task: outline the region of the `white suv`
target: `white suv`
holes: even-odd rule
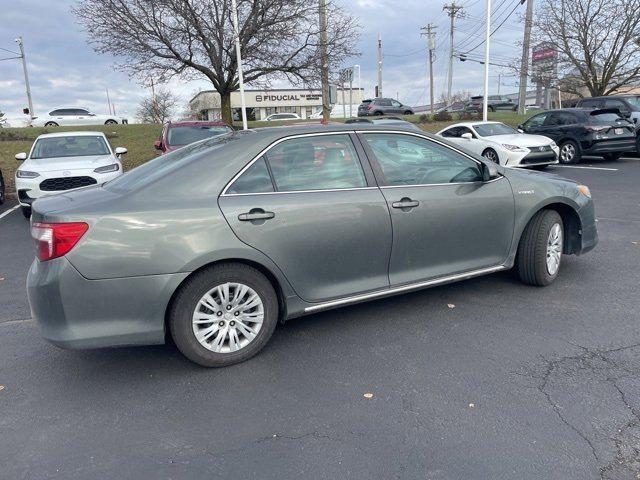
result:
[[[67,107],[53,110],[41,116],[34,117],[31,123],[32,126],[37,127],[71,126],[86,125],[107,125],[124,124],[128,123],[127,119],[114,115],[100,115],[92,113],[87,109],[83,108]]]
[[[119,147],[113,150],[103,132],[62,132],[53,134],[43,134],[36,139],[28,155],[23,152],[15,155],[16,160],[25,162],[16,171],[15,182],[19,202],[25,217],[29,218],[31,213],[31,204],[37,198],[91,185],[102,184],[119,176],[123,173],[120,157],[128,151],[125,147]]]

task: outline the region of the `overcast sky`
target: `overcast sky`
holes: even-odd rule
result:
[[[70,10],[75,0],[22,0],[3,2],[0,20],[0,48],[12,51],[18,50],[14,38],[23,35],[28,63],[35,113],[42,112],[60,106],[85,106],[98,113],[107,113],[106,88],[119,112],[133,117],[138,103],[147,92],[138,84],[113,68],[114,58],[93,52]],[[378,32],[382,35],[384,55],[383,87],[385,96],[398,96],[405,104],[418,105],[428,103],[428,70],[426,40],[420,36],[420,27],[430,22],[438,25],[436,59],[434,67],[436,98],[445,90],[449,47],[449,19],[442,10],[444,0],[336,0],[350,13],[359,18],[363,28],[360,43],[361,57],[350,60],[349,64],[360,64],[365,95],[372,96],[376,78],[376,44]],[[518,5],[520,0],[494,0],[495,27],[515,8],[514,12],[492,38],[492,62],[503,64],[510,58],[519,58],[522,35],[521,17],[525,7]],[[21,62],[17,60],[0,61],[0,110],[15,118],[27,104]],[[456,20],[456,50],[467,51],[482,41],[485,0],[460,0],[467,17]],[[483,65],[455,60],[453,91],[469,90],[473,94],[481,94]],[[516,92],[517,78],[506,68],[492,67],[490,74],[491,93],[497,93],[499,72],[503,74],[500,93]],[[211,88],[206,81],[175,82],[169,86],[185,103],[198,90]],[[471,54],[479,57],[484,54],[484,46],[480,46]],[[11,57],[11,53],[0,49],[0,58]]]

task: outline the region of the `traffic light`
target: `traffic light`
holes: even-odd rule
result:
[[[23,114],[28,115],[30,113],[29,108],[23,108],[23,111],[22,109]]]
[[[465,54],[461,54],[459,55],[459,59],[461,62],[465,62],[467,60],[467,56]]]

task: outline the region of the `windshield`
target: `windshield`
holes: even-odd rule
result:
[[[70,136],[41,138],[36,141],[30,156],[31,159],[39,159],[84,156],[109,155],[111,154],[103,136]]]
[[[158,157],[143,164],[125,173],[119,177],[105,184],[105,188],[120,193],[125,193],[145,186],[153,182],[162,176],[170,174],[174,170],[180,168],[184,161],[193,155],[208,149],[217,149],[240,137],[234,134],[222,135],[195,143]]]
[[[169,128],[168,133],[167,143],[172,146],[181,146],[196,142],[197,141],[227,133],[231,130],[228,126],[224,125],[211,126],[199,125],[190,125],[188,126],[177,126]]]
[[[519,133],[513,128],[501,123],[490,123],[488,124],[482,124],[474,125],[475,130],[479,136],[484,137],[499,135],[514,134]]]

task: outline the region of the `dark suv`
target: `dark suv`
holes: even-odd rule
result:
[[[488,98],[488,111],[492,112],[500,110],[515,111],[517,110],[517,105],[512,100],[505,96],[495,95],[490,95]],[[473,96],[467,104],[465,109],[468,111],[479,112],[483,110],[483,96]]]
[[[358,116],[381,116],[387,114],[391,114],[398,115],[396,114],[412,115],[414,112],[412,108],[392,98],[376,98],[372,99],[364,99],[358,108]]]
[[[580,99],[575,107],[590,109],[599,109],[606,108],[617,109],[623,117],[628,118],[638,125],[640,122],[640,95],[617,95],[600,97],[596,97]]]
[[[556,142],[560,149],[560,162],[565,164],[578,163],[583,155],[593,155],[602,156],[609,160],[617,160],[622,154],[635,152],[636,147],[635,138],[635,125],[629,121],[621,117],[616,109],[609,109],[591,110],[572,108],[566,109],[545,111],[530,118],[524,123],[518,126],[519,131],[529,134],[543,135],[550,138]]]

